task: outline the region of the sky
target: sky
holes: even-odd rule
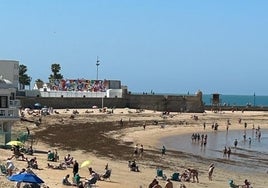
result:
[[[268,1],[262,0],[257,1],[247,0],[226,0],[222,1],[208,0],[88,0],[45,0],[41,1],[31,0],[0,0],[0,60],[17,60],[28,68],[27,74],[32,77],[33,81],[40,79],[48,83],[48,78],[51,73],[51,65],[55,63],[60,64],[61,68],[60,73],[67,79],[97,79],[97,72],[99,80],[121,80],[121,84],[128,86],[128,90],[132,92],[147,92],[181,94],[189,93],[193,94],[200,90],[205,94],[219,93],[221,94],[268,95],[268,88],[266,84],[268,67],[268,10]],[[99,56],[100,64],[97,71],[96,61]]]

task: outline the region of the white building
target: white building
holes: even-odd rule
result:
[[[9,60],[0,60],[0,76],[4,76],[2,77],[12,82],[13,86],[13,87],[18,88],[19,80],[19,61]]]
[[[14,88],[12,82],[9,82],[11,81],[4,79],[1,75],[0,80],[0,144],[4,146],[7,142],[11,141],[11,134],[12,126],[14,122],[19,120],[19,113],[20,101],[16,99],[16,88]]]

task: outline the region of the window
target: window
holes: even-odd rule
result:
[[[14,111],[12,110],[8,110],[8,116],[14,116]]]
[[[5,110],[0,110],[0,117],[3,116],[5,116]]]
[[[8,97],[6,96],[0,96],[0,108],[8,108]]]
[[[12,92],[10,96],[10,100],[15,100],[15,93]]]

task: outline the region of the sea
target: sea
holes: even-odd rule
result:
[[[268,107],[268,96],[258,95],[255,94],[251,95],[228,95],[220,94],[219,96],[220,104],[228,106],[255,106],[264,107]],[[203,101],[205,105],[211,105],[213,97],[212,94],[203,94]]]
[[[191,138],[192,134],[187,134],[162,138],[160,141],[161,144],[165,145],[167,149],[188,153],[194,156],[198,159],[199,157],[203,157],[222,164],[221,167],[230,170],[240,172],[259,172],[268,173],[268,129],[260,129],[261,135],[260,140],[256,135],[256,130],[251,129],[243,130],[229,130],[228,132],[225,130],[219,131],[208,130],[203,134],[207,134],[208,141],[206,147],[201,147],[201,144],[197,142],[192,142]],[[225,156],[223,154],[224,147],[230,147],[232,151],[229,159]],[[238,141],[238,145],[235,149],[234,145],[234,141],[236,138]],[[246,139],[242,136],[245,134],[246,135]]]

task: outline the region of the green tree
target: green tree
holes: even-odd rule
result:
[[[49,81],[50,83],[57,79],[62,79],[63,77],[63,75],[59,73],[61,69],[61,68],[60,64],[52,64],[51,67],[52,74],[50,74],[49,79]]]
[[[30,86],[31,80],[32,78],[26,73],[27,71],[27,66],[26,66],[22,64],[20,65],[19,66],[19,88],[21,89],[25,89],[25,86],[28,86],[26,85]]]
[[[35,83],[38,89],[43,87],[44,83],[44,81],[40,79],[36,79],[38,80],[35,80]]]

